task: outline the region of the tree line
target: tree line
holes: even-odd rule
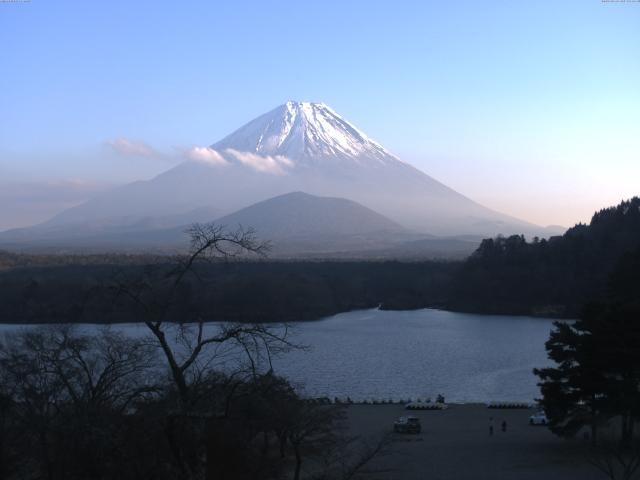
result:
[[[118,277],[113,286],[116,296],[130,299],[148,333],[140,337],[127,337],[104,327],[96,335],[84,332],[69,324],[26,328],[5,337],[0,345],[0,479],[231,479],[306,478],[351,479],[384,447],[384,439],[369,441],[348,436],[344,411],[338,406],[305,399],[270,367],[273,356],[299,346],[291,342],[286,325],[227,323],[212,326],[185,310],[179,318],[173,317],[173,305],[181,301],[182,286],[190,277],[198,277],[196,266],[211,256],[225,256],[241,250],[260,255],[264,247],[250,231],[226,232],[214,226],[196,226],[192,231],[192,252],[172,266]]]
[[[187,309],[194,315],[211,320],[228,320],[244,322],[263,322],[309,320],[349,310],[381,306],[388,309],[408,309],[434,307],[478,313],[515,314],[575,318],[586,300],[602,294],[609,274],[621,256],[640,247],[640,199],[636,197],[595,213],[589,225],[578,224],[561,236],[528,241],[521,235],[485,239],[471,257],[464,261],[429,261],[411,262],[389,261],[273,261],[260,257],[239,257],[194,265],[199,278],[191,277],[182,283],[178,313]],[[135,277],[159,271],[169,272],[181,261],[179,256],[97,255],[48,256],[4,254],[0,253],[0,322],[29,323],[83,322],[106,323],[139,321],[130,299],[113,297],[113,279],[119,276]]]
[[[534,373],[539,377],[542,397],[540,402],[548,417],[551,430],[560,436],[573,437],[581,432],[591,439],[595,449],[592,462],[611,478],[632,479],[640,468],[640,441],[637,430],[640,419],[640,249],[623,256],[609,278],[605,294],[585,304],[579,319],[574,322],[556,322],[546,346],[550,358],[556,364],[552,367],[535,369]]]
[[[177,320],[184,311],[209,321],[268,322],[311,320],[346,311],[366,308],[409,309],[445,305],[449,280],[459,264],[444,262],[344,262],[332,261],[278,262],[265,259],[251,260],[216,260],[196,264],[193,268],[197,275],[190,276],[183,281],[171,307]],[[133,300],[117,293],[117,283],[123,279],[146,277],[148,282],[158,281],[162,274],[173,271],[178,261],[140,265],[69,265],[16,268],[0,273],[0,322],[9,323],[101,323],[140,322],[139,311]]]
[[[594,214],[589,225],[579,224],[570,229],[563,236],[528,241],[522,236],[517,235],[483,240],[478,249],[453,276],[449,293],[448,306],[453,309],[473,312],[535,315],[574,318],[579,314],[585,301],[601,295],[606,291],[607,279],[621,257],[640,248],[640,198],[635,197],[616,206],[604,209]]]

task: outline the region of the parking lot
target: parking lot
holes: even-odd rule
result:
[[[419,435],[393,434],[387,453],[376,458],[368,465],[367,478],[380,479],[453,479],[468,480],[491,479],[538,480],[605,479],[604,475],[589,463],[590,443],[582,439],[566,440],[556,437],[545,426],[530,426],[528,419],[535,411],[527,409],[521,410],[488,409],[485,405],[452,405],[445,411],[405,411],[402,405],[355,405],[348,408],[351,432],[364,438],[373,438],[393,431],[393,421],[403,415],[413,415],[420,419],[422,429]],[[502,422],[506,422],[506,432],[502,432]],[[490,435],[491,422],[495,431]]]

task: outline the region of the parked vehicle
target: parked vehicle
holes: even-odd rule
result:
[[[532,425],[547,425],[548,421],[548,420],[544,411],[539,411],[529,417],[529,424]]]
[[[419,418],[412,416],[401,416],[394,424],[394,432],[398,433],[417,434],[421,433],[421,426]]]

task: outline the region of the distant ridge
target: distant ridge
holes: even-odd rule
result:
[[[217,219],[217,223],[232,227],[236,225],[251,226],[263,237],[274,239],[321,238],[356,235],[388,233],[408,233],[406,229],[384,216],[353,201],[342,198],[320,197],[300,192],[292,192],[263,201],[240,210],[232,214]]]
[[[109,235],[115,239],[120,229],[127,232],[120,240],[140,245],[146,241],[156,244],[152,234],[158,226],[169,228],[181,226],[190,219],[201,221],[203,216],[192,212],[216,211],[219,218],[259,202],[292,192],[303,192],[320,197],[336,197],[356,202],[404,228],[423,235],[454,236],[490,236],[516,233],[544,236],[554,233],[546,229],[488,209],[443,184],[398,158],[324,104],[290,101],[258,117],[211,146],[193,149],[190,159],[147,181],[139,181],[114,189],[66,211],[36,227],[0,233],[0,246],[8,241],[43,242],[54,239],[76,244],[89,233],[94,236]],[[131,226],[144,224],[150,227],[136,239]],[[351,228],[359,224],[351,221]]]

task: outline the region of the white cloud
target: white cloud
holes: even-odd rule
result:
[[[261,172],[281,175],[286,173],[286,168],[291,168],[294,164],[289,158],[280,155],[272,156],[262,156],[248,152],[241,152],[230,148],[225,150],[242,164]]]
[[[106,144],[112,148],[116,152],[121,155],[128,156],[145,157],[149,158],[154,157],[161,157],[162,155],[150,146],[145,143],[140,141],[136,141],[121,137],[116,139],[107,141]]]
[[[220,153],[215,150],[208,147],[192,147],[184,153],[186,157],[191,160],[209,164],[214,165],[227,165],[228,163]]]

